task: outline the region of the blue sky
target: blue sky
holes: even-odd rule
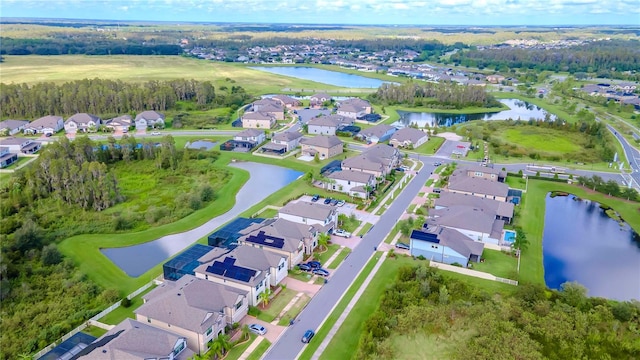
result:
[[[276,23],[334,24],[402,24],[435,25],[605,25],[613,24],[640,25],[640,0],[126,0],[36,0],[0,0],[0,17],[23,17],[121,20],[220,22]]]

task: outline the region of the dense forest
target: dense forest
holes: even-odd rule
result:
[[[494,68],[500,71],[512,69],[534,69],[538,71],[567,71],[571,73],[581,72],[594,74],[598,77],[609,77],[640,81],[640,76],[637,72],[640,67],[640,41],[634,40],[610,40],[608,41],[597,41],[578,46],[574,46],[558,49],[550,49],[506,47],[490,49],[462,51],[452,54],[448,62],[464,66],[483,68]]]
[[[1,185],[0,192],[0,298],[2,302],[0,313],[0,328],[10,330],[0,333],[0,359],[12,359],[23,353],[32,353],[49,344],[116,301],[120,295],[116,289],[102,289],[77,270],[71,261],[63,257],[57,249],[58,242],[71,236],[88,233],[118,233],[141,230],[176,221],[207,205],[217,197],[217,191],[230,179],[230,173],[214,163],[220,153],[177,149],[171,135],[158,140],[139,140],[124,135],[118,142],[112,136],[103,144],[94,142],[87,137],[80,137],[71,142],[64,137],[42,149],[40,155],[31,166],[22,169]]]
[[[485,88],[479,86],[459,85],[455,83],[409,82],[397,85],[388,83],[381,85],[376,92],[368,97],[374,102],[389,105],[394,105],[401,104],[411,106],[422,106],[447,109],[458,109],[471,106],[484,107],[500,107],[501,105],[493,96],[486,92]]]
[[[151,110],[163,111],[173,109],[181,102],[194,103],[200,111],[220,107],[231,107],[235,109],[251,100],[252,96],[246,93],[241,86],[221,87],[218,92],[210,82],[180,79],[168,81],[149,81],[143,84],[130,83],[117,80],[108,80],[95,78],[69,82],[59,85],[53,83],[21,84],[0,84],[0,116],[16,118],[34,118],[51,114],[64,115],[71,115],[78,112],[86,112],[96,114],[111,114],[116,115]]]
[[[366,320],[355,359],[397,359],[410,350],[399,344],[430,343],[439,345],[422,351],[440,351],[430,356],[465,360],[559,359],[640,359],[640,302],[616,302],[586,296],[586,289],[577,283],[565,283],[560,291],[550,291],[541,286],[521,284],[512,296],[491,294],[442,275],[438,271],[424,264],[416,267],[407,266],[400,268],[396,280],[387,287],[376,311]]]
[[[0,54],[9,55],[62,55],[73,54],[96,55],[179,55],[183,53],[182,49],[179,45],[171,44],[166,44],[144,43],[140,41],[117,39],[109,39],[95,36],[84,39],[72,38],[62,38],[58,37],[42,39],[32,39],[0,37]]]

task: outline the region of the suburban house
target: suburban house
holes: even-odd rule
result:
[[[397,130],[395,127],[389,125],[383,124],[379,124],[367,129],[362,130],[356,137],[360,138],[368,142],[374,143],[378,143],[386,141],[390,139],[391,137]]]
[[[353,125],[354,120],[341,115],[327,115],[310,119],[307,123],[307,132],[310,134],[335,135],[338,130],[343,127]]]
[[[494,75],[490,75],[486,76],[486,79],[489,83],[496,84],[500,83],[505,80],[505,77],[501,75],[495,74]]]
[[[503,220],[507,223],[511,223],[514,213],[514,204],[511,202],[504,202],[476,196],[450,192],[441,192],[438,198],[435,199],[435,210],[457,206],[468,206],[477,208],[489,212],[495,212],[496,219]]]
[[[250,225],[249,227],[241,231],[242,236],[236,242],[244,247],[254,247],[286,257],[289,269],[302,262],[304,254],[311,254],[317,245],[317,239],[318,231],[324,231],[324,226],[296,223],[288,220],[277,218],[279,219],[267,219],[260,223]],[[282,279],[275,279],[278,283]],[[288,275],[284,272],[284,276]]]
[[[371,173],[362,171],[348,170],[343,170],[334,172],[326,177],[332,181],[325,184],[327,189],[341,192],[349,194],[351,196],[367,199],[371,190],[373,190],[376,186],[376,177]]]
[[[236,134],[233,139],[234,147],[239,148],[237,147],[252,149],[266,140],[265,130],[251,129],[246,129]]]
[[[332,96],[325,93],[319,93],[312,95],[310,98],[310,107],[323,107],[325,102],[331,101],[333,99]]]
[[[0,136],[11,136],[23,131],[24,131],[25,127],[30,123],[26,120],[17,120],[7,119],[9,120],[0,121]]]
[[[173,332],[185,337],[189,348],[196,353],[204,353],[211,347],[208,343],[224,332],[229,320],[236,322],[243,318],[248,312],[248,292],[235,288],[197,278],[191,275],[186,275],[176,281],[167,281],[151,291],[143,297],[144,303],[134,312],[138,321],[149,324],[157,328]]]
[[[132,117],[127,114],[121,116],[110,119],[105,122],[104,126],[109,129],[113,131],[126,133],[132,125]]]
[[[501,245],[504,225],[504,220],[496,219],[496,212],[470,206],[451,206],[443,209],[430,210],[429,215],[425,222],[424,227],[433,226],[447,227],[458,231],[473,241],[479,241],[492,244]]]
[[[341,166],[343,170],[350,170],[366,172],[372,174],[377,178],[378,177],[386,176],[393,169],[401,163],[402,156],[398,149],[384,144],[377,144],[359,155],[343,160]]]
[[[147,110],[135,116],[135,124],[136,130],[145,130],[148,128],[163,128],[165,124],[165,115],[152,110]]]
[[[454,176],[455,174],[450,177],[447,191],[455,193],[471,195],[505,202],[507,200],[509,188],[507,184],[496,181],[494,181],[484,178],[469,177],[462,175]]]
[[[453,176],[463,175],[469,177],[487,179],[491,181],[497,181],[503,183],[505,182],[507,176],[505,171],[500,170],[489,167],[480,166],[476,165],[467,165],[459,168],[455,170]]]
[[[337,136],[330,136],[318,135],[312,138],[304,138],[300,140],[301,150],[302,155],[312,156],[313,158],[317,153],[319,160],[327,159],[340,154],[343,153],[343,143]]]
[[[467,237],[455,230],[444,227],[436,227],[425,228],[425,231],[413,230],[410,237],[410,252],[413,257],[422,256],[429,260],[447,264],[459,264],[467,268],[469,262],[480,262],[484,247],[484,243],[471,241]]]
[[[331,230],[337,223],[337,211],[335,206],[303,201],[299,201],[288,203],[278,211],[278,218],[301,224],[319,225],[318,230],[324,232]]]
[[[92,132],[97,131],[98,126],[101,124],[101,119],[97,116],[91,114],[83,113],[77,113],[67,119],[64,123],[64,128],[66,133],[70,134],[74,134],[78,132]]]
[[[414,149],[417,148],[428,141],[429,138],[427,133],[418,129],[413,128],[409,127],[405,127],[396,131],[391,137],[389,143],[392,146],[396,148],[410,148]]]
[[[229,286],[249,292],[248,299],[249,305],[256,306],[260,303],[260,294],[271,287],[279,284],[288,274],[287,263],[287,257],[252,246],[238,246],[232,250],[216,247],[198,260],[201,265],[194,269],[195,276],[216,283]]]
[[[37,119],[25,126],[24,133],[27,134],[37,134],[52,135],[65,128],[64,127],[65,123],[62,117],[53,115],[49,115]]]
[[[296,148],[299,144],[300,140],[303,136],[300,132],[294,131],[286,131],[284,132],[280,132],[273,135],[270,143],[266,144],[262,147],[263,151],[270,151],[279,153],[283,153],[288,152]]]
[[[369,101],[358,98],[349,98],[351,99],[344,100],[339,103],[338,112],[339,114],[340,112],[340,108],[346,105],[354,106],[354,107],[363,109],[365,115],[366,114],[371,114],[372,112],[372,107]]]
[[[37,152],[41,148],[42,144],[41,142],[31,140],[26,138],[18,137],[10,137],[8,138],[0,139],[0,146],[8,148],[8,151],[15,154],[22,153],[27,154],[31,154]]]
[[[350,118],[355,119],[359,118],[367,114],[366,112],[366,108],[357,105],[352,103],[344,103],[339,105],[336,112],[339,115]]]
[[[89,360],[140,359],[138,360],[152,359],[185,360],[192,358],[195,353],[188,347],[188,341],[186,337],[169,331],[152,326],[146,323],[127,318],[77,354],[79,358]]]
[[[1,146],[0,149],[0,168],[4,168],[10,165],[18,160],[18,155],[15,153],[11,153],[9,147]]]
[[[242,128],[254,128],[269,129],[275,126],[276,122],[276,117],[270,114],[262,112],[245,112],[242,116]]]
[[[284,108],[280,101],[274,99],[268,98],[263,99],[259,100],[252,103],[252,112],[259,112],[271,115],[277,120],[284,120]]]
[[[298,100],[296,99],[286,95],[276,95],[271,98],[281,103],[281,105],[286,107],[287,108],[292,108],[301,106],[303,104]]]

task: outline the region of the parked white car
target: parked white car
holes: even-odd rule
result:
[[[347,238],[351,237],[351,233],[341,229],[337,229],[333,231],[333,233],[334,235],[342,237]]]

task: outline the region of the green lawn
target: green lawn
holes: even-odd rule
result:
[[[357,236],[362,236],[366,234],[369,231],[373,225],[370,223],[365,223],[360,230],[356,235]]]
[[[506,182],[509,187],[511,188],[525,190],[526,188],[526,180],[520,177],[511,176],[507,176]]]
[[[340,249],[340,245],[336,244],[329,244],[327,249],[323,252],[318,252],[318,247],[314,253],[314,259],[321,262],[324,265],[326,265],[326,261],[337,251]]]
[[[233,347],[225,356],[224,359],[227,360],[232,360],[239,359],[240,357],[244,352],[253,342],[257,337],[257,335],[253,333],[249,333],[250,337],[250,339]],[[213,357],[210,358],[213,359]],[[263,342],[265,341],[264,339]]]
[[[14,170],[18,167],[21,166],[27,162],[35,159],[32,157],[18,156],[17,160],[15,162],[8,166],[2,169],[12,170]]]
[[[361,222],[361,221],[356,219],[355,217],[353,218],[348,217],[340,224],[340,228],[345,230],[345,231],[353,233],[358,226],[360,226]]]
[[[258,308],[262,311],[258,316],[259,319],[264,321],[269,322],[273,321],[282,311],[287,304],[295,297],[297,293],[290,289],[282,289],[278,295],[273,299],[269,303],[266,309],[262,309],[262,304],[258,305]]]
[[[269,208],[267,209],[266,209],[257,215],[257,217],[262,218],[273,218],[278,216],[278,210],[270,208]]]
[[[82,330],[83,334],[84,333],[95,337],[98,338],[105,334],[107,331],[108,330],[99,327],[93,326],[89,326]]]
[[[132,299],[131,300],[131,305],[127,307],[120,306],[102,318],[97,320],[103,323],[112,325],[116,325],[118,324],[127,318],[135,319],[134,311],[143,304],[143,296],[155,288],[155,284]]]
[[[444,336],[440,334],[427,334],[424,330],[411,335],[399,335],[393,334],[389,337],[394,349],[394,355],[400,358],[405,359],[435,360],[450,359],[458,346],[466,340],[472,334],[468,331],[450,329],[451,333],[450,336]]]
[[[412,152],[418,153],[420,154],[431,155],[435,154],[442,144],[444,143],[445,139],[441,137],[435,136],[431,136],[427,142],[420,146],[416,149],[409,151]]]
[[[397,228],[390,231],[390,232],[387,236],[384,241],[385,243],[390,244],[393,240],[393,239],[396,235],[398,232]]]
[[[499,137],[509,143],[517,144],[531,150],[535,150],[544,152],[564,154],[578,151],[582,148],[565,132],[559,132],[554,129],[535,127],[527,127],[525,128],[510,128],[506,129],[499,134]],[[582,136],[579,134],[571,134],[569,135]]]
[[[351,249],[347,247],[344,247],[336,257],[333,261],[333,262],[326,266],[330,269],[336,269],[342,262],[351,252]]]
[[[268,340],[264,339],[262,341],[255,349],[247,358],[247,360],[259,360],[271,345],[271,344]]]
[[[517,268],[517,258],[506,253],[500,251],[488,249],[484,249],[482,256],[485,262],[477,263],[472,263],[473,269],[491,274],[503,278],[516,280],[518,279]]]
[[[277,325],[284,326],[289,326],[290,320],[296,318],[298,315],[306,306],[311,299],[308,295],[302,295],[296,302],[279,321]]]
[[[289,277],[305,282],[309,281],[312,277],[313,276],[311,273],[299,270],[294,268],[294,269],[289,270],[288,274],[288,278]]]
[[[428,187],[432,186],[433,182],[434,184],[434,180],[433,178],[429,178],[426,183],[425,185]]]

